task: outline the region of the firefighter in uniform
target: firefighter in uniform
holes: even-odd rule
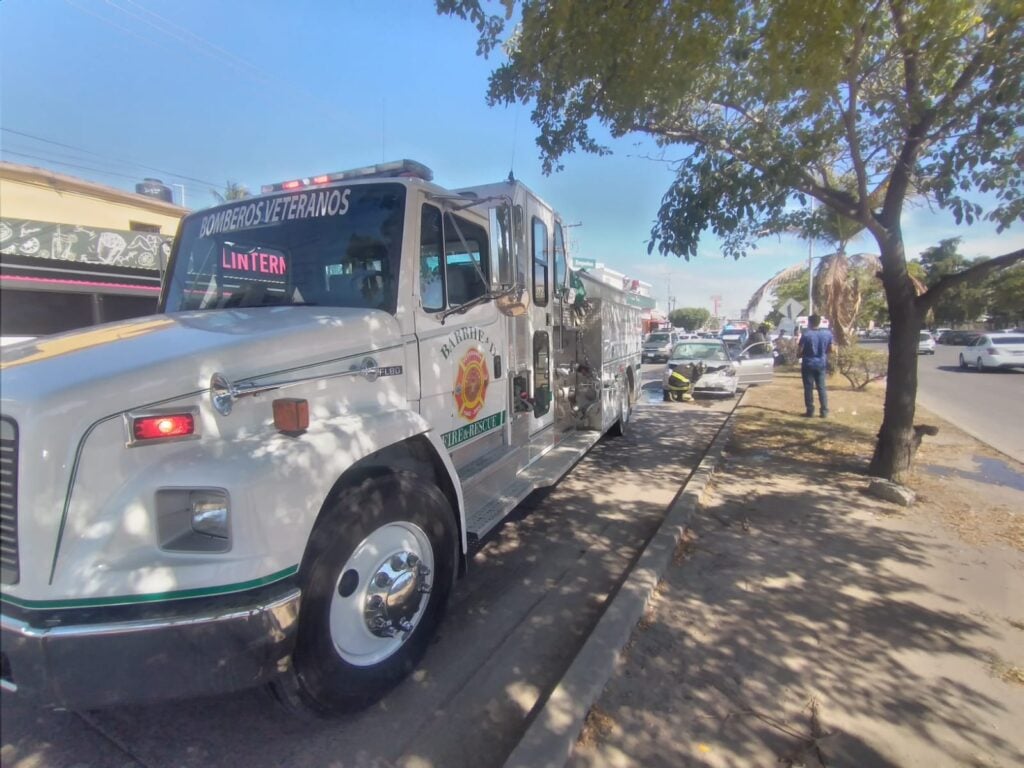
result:
[[[692,387],[691,382],[679,369],[675,369],[669,376],[668,381],[668,393],[669,399],[678,402],[688,402],[694,400],[691,391]]]

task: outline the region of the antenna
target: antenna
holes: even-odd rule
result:
[[[512,148],[510,163],[510,169],[508,179],[510,183],[515,181],[514,172],[514,167],[518,130],[518,125],[520,109],[520,105],[517,105],[514,121],[514,126]]]

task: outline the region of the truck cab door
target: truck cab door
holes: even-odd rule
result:
[[[449,213],[429,201],[421,205],[415,322],[419,350],[420,410],[452,454],[456,468],[506,443],[504,427],[508,421],[505,325],[492,300],[484,298],[491,286],[488,232],[482,221],[468,213]]]

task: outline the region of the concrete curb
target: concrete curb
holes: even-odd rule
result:
[[[743,401],[742,395],[713,440],[701,462],[688,478],[671,504],[664,520],[641,554],[633,568],[572,663],[505,762],[502,768],[562,768],[568,759],[590,709],[596,703],[613,673],[620,653],[629,640],[653,593],[669,565],[678,542],[697,508],[701,496],[712,476],[732,432],[734,411]]]

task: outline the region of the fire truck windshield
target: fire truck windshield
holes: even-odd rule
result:
[[[316,188],[247,200],[196,213],[186,219],[173,249],[161,305],[165,312],[262,306],[305,305],[369,308],[395,313],[405,204],[405,187],[399,184],[383,183]]]

